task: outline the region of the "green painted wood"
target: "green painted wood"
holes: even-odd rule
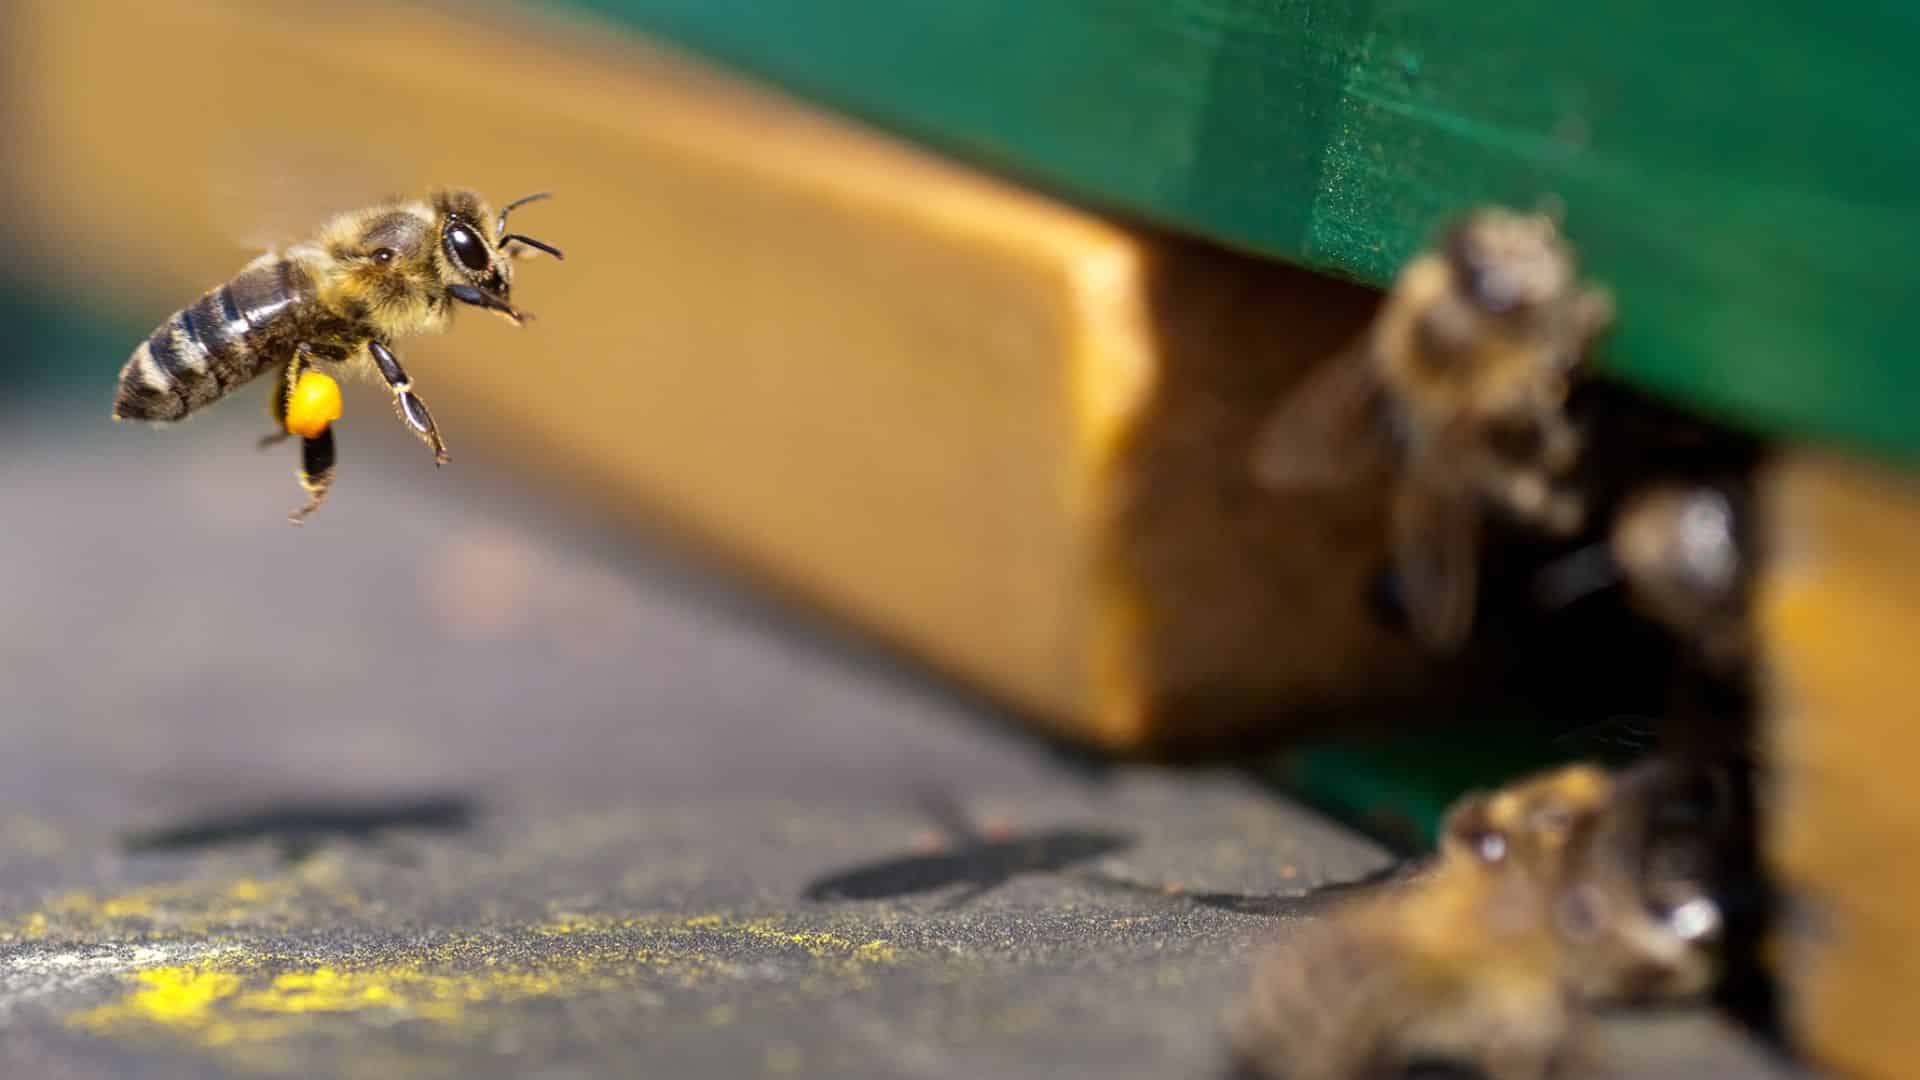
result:
[[[128,319],[127,313],[99,296],[76,296],[59,293],[0,275],[0,324],[7,327],[6,341],[0,345],[0,372],[8,381],[7,403],[39,409],[51,402],[81,401],[104,417],[110,409],[113,388],[121,363],[149,330]]]
[[[1447,214],[1483,200],[1525,203],[1556,193],[1593,270],[1619,294],[1623,315],[1605,358],[1610,370],[1647,388],[1766,432],[1840,442],[1920,464],[1920,370],[1909,347],[1911,306],[1920,289],[1920,4],[1895,0],[1760,4],[1739,0],[1478,0],[566,0],[991,167],[1092,203],[1337,274],[1381,285]]]
[[[1407,732],[1360,741],[1320,741],[1285,754],[1272,778],[1302,800],[1402,851],[1432,849],[1447,809],[1466,792],[1496,789],[1530,773],[1582,760],[1620,768],[1635,759],[1644,749],[1602,746],[1548,726],[1490,726],[1461,731]]]

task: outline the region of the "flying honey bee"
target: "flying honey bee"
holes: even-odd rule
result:
[[[518,325],[528,317],[511,303],[512,260],[535,251],[561,258],[558,248],[506,229],[509,213],[546,193],[515,199],[495,215],[479,196],[466,190],[443,190],[419,200],[394,200],[337,216],[313,240],[260,256],[227,282],[167,319],[135,350],[121,372],[113,418],[176,422],[271,369],[278,375],[270,406],[278,430],[261,441],[266,446],[298,433],[303,441],[299,480],[308,499],[288,517],[297,525],[322,503],[334,478],[335,448],[329,415],[288,427],[289,400],[330,368],[376,372],[391,392],[398,418],[432,450],[437,465],[449,461],[443,438],[391,346],[404,335],[441,332],[449,326],[455,302],[498,313]]]
[[[1391,553],[1413,632],[1423,644],[1440,653],[1458,648],[1472,630],[1485,509],[1493,507],[1523,525],[1556,536],[1572,535],[1584,522],[1585,505],[1562,481],[1580,457],[1581,439],[1564,406],[1573,383],[1584,373],[1591,345],[1613,320],[1610,294],[1581,284],[1575,258],[1553,215],[1492,208],[1472,212],[1449,229],[1438,249],[1421,254],[1405,265],[1373,323],[1356,343],[1321,365],[1285,396],[1256,437],[1252,462],[1257,482],[1275,492],[1294,492],[1349,483],[1388,459],[1400,468],[1391,506]]]
[[[1429,864],[1372,892],[1342,902],[1323,917],[1293,925],[1256,972],[1252,992],[1229,1023],[1234,1053],[1243,1074],[1302,1080],[1343,1080],[1395,1076],[1421,1065],[1469,1066],[1496,1080],[1541,1080],[1582,1058],[1586,1018],[1594,1006],[1690,997],[1708,989],[1716,970],[1719,908],[1694,870],[1712,860],[1680,857],[1688,845],[1715,843],[1712,837],[1683,838],[1657,826],[1658,808],[1681,790],[1682,771],[1657,761],[1618,775],[1576,764],[1523,780],[1494,793],[1466,796],[1449,809],[1439,852]]]

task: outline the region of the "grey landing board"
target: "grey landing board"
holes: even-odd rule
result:
[[[476,450],[437,472],[373,399],[351,395],[335,496],[303,529],[282,520],[297,498],[290,448],[253,452],[265,410],[231,404],[174,431],[111,426],[94,407],[63,413],[0,405],[0,687],[0,1075],[11,1077],[981,1077],[1218,1075],[1219,1019],[1260,943],[1294,919],[1282,898],[1382,867],[1383,852],[1232,773],[1104,767],[1039,747],[1015,723],[702,571],[656,542],[516,493],[507,464]],[[1638,1026],[1622,1044],[1629,1075],[1753,1074],[1754,1053],[1698,1015]]]

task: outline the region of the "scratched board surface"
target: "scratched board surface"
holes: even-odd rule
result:
[[[1215,1075],[1219,1018],[1259,943],[1297,917],[1290,896],[1382,866],[1382,851],[1233,774],[1104,767],[1044,750],[1002,718],[703,574],[681,558],[514,491],[508,466],[475,447],[437,473],[373,392],[350,394],[335,499],[301,531],[281,520],[296,498],[289,455],[250,450],[265,415],[255,394],[175,431],[111,425],[94,396],[14,397],[1,405],[0,686],[0,1076],[906,1077]],[[1682,1014],[1614,1029],[1624,1076],[1763,1074],[1772,1067],[1704,1015]]]
[[[1612,369],[1650,388],[1772,432],[1831,439],[1920,463],[1920,366],[1913,363],[1907,302],[1920,290],[1920,133],[1909,112],[1920,95],[1920,6],[1910,4],[1484,0],[990,0],[568,0],[882,123],[1057,190],[1279,257],[1380,285],[1445,216],[1482,199],[1529,203],[1556,193],[1595,272],[1620,294],[1622,319],[1605,358]]]

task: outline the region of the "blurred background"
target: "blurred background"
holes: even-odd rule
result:
[[[1623,312],[1601,362],[1634,416],[1680,417],[1778,471],[1754,474],[1799,558],[1762,627],[1783,688],[1739,720],[1809,762],[1794,820],[1857,839],[1845,864],[1788,835],[1782,859],[1831,885],[1825,906],[1876,930],[1801,986],[1800,1032],[1828,1057],[1882,1076],[1906,1045],[1880,1012],[1918,967],[1859,959],[1863,940],[1905,953],[1910,907],[1861,915],[1845,885],[1914,827],[1898,794],[1855,817],[1836,791],[1898,786],[1868,765],[1901,698],[1835,642],[1904,639],[1918,608],[1887,555],[1914,514],[1915,377],[1904,343],[1920,143],[1898,134],[1916,76],[1889,45],[1920,30],[1892,13],[1557,5],[981,4],[628,0],[494,4],[0,2],[0,317],[0,689],[0,1015],[7,1075],[612,1075],[639,1059],[677,1075],[1193,1074],[1220,1065],[1218,1022],[1253,951],[1310,891],[1426,850],[1452,799],[1554,761],[1634,757],[1675,702],[1672,636],[1611,599],[1547,621],[1498,604],[1469,655],[1437,660],[1408,639],[1384,566],[1387,487],[1275,498],[1246,469],[1253,434],[1285,389],[1363,330],[1397,269],[1463,207],[1558,198],[1587,267]],[[263,251],[303,239],[334,213],[451,184],[494,201],[552,190],[514,223],[567,255],[517,265],[521,328],[475,314],[396,347],[453,455],[437,470],[373,383],[347,385],[334,492],[301,529],[294,445],[265,448],[268,379],[164,430],[108,418],[120,365],[150,330]],[[1623,1075],[1763,1074],[1788,1067],[1720,1013],[1695,1010],[1610,1034]],[[1499,564],[1532,571],[1544,555],[1522,545]]]

